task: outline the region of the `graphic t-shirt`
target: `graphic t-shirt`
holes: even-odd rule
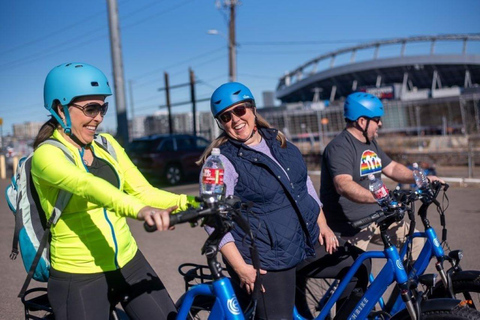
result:
[[[324,206],[323,209],[327,219],[328,224],[333,231],[346,236],[352,236],[359,231],[349,225],[348,221],[354,221],[365,217],[379,209],[378,204],[361,204],[353,202],[342,196],[337,193],[333,181],[334,177],[341,174],[346,174],[351,175],[354,181],[367,189],[369,184],[368,175],[373,174],[380,179],[382,169],[388,165],[392,161],[380,148],[374,140],[369,143],[362,143],[346,130],[344,130],[328,144],[324,152],[322,160],[320,199]]]

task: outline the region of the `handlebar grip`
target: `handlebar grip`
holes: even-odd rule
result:
[[[356,221],[353,221],[351,224],[353,227],[358,228],[362,226],[367,225],[385,216],[385,213],[382,211],[380,210],[366,217]]]
[[[173,226],[177,224],[188,222],[193,219],[197,218],[199,216],[199,212],[195,209],[191,208],[192,209],[187,209],[186,211],[182,211],[176,214],[170,214],[169,217],[170,221],[169,226]],[[157,229],[156,225],[151,226],[144,222],[144,227],[145,231],[149,232],[153,232],[157,230]]]
[[[193,219],[197,218],[199,215],[199,211],[193,208],[191,208],[184,211],[180,212],[176,214],[170,214],[170,226],[174,226],[174,225],[183,223],[188,222],[189,222]]]
[[[144,222],[144,228],[146,232],[153,232],[157,230],[157,229],[156,225],[151,226],[146,223],[148,222]]]

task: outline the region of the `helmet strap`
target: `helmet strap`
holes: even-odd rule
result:
[[[64,114],[65,116],[65,123],[64,121],[57,113],[54,109],[50,110],[51,114],[55,117],[62,127],[65,133],[66,134],[76,143],[83,149],[87,146],[87,145],[80,141],[73,133],[71,129],[71,122],[69,113],[68,109],[68,105],[62,105]]]
[[[358,118],[355,122],[355,128],[360,131],[362,132],[362,134],[366,140],[366,144],[368,144],[370,143],[370,139],[368,138],[368,134],[367,134],[370,122],[370,119],[366,118],[365,119],[367,120],[366,124],[365,129],[362,128],[358,122]]]
[[[61,105],[63,106],[63,110],[65,115],[65,126],[62,125],[63,129],[64,127],[64,132],[68,135],[72,135],[71,128],[71,122],[69,113],[68,109],[68,105]],[[63,125],[63,122],[62,123]]]

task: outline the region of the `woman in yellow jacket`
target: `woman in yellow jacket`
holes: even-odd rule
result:
[[[108,103],[104,101],[111,91],[107,78],[99,69],[85,63],[66,63],[58,66],[51,70],[46,79],[44,89],[45,108],[53,115],[42,127],[34,143],[35,150],[32,162],[32,178],[48,220],[60,189],[67,191],[73,195],[53,229],[50,249],[51,263],[50,277],[48,283],[48,294],[56,319],[97,319],[107,320],[111,309],[118,301],[131,319],[174,319],[176,314],[176,309],[162,282],[139,250],[127,224],[126,217],[145,221],[150,225],[156,224],[158,230],[168,230],[170,213],[178,209],[185,209],[192,198],[163,191],[152,187],[138,170],[115,139],[106,133],[101,135],[114,150],[115,157],[94,141],[96,131],[108,109]],[[75,163],[68,159],[60,148],[50,144],[39,144],[48,139],[56,139],[70,150]]]

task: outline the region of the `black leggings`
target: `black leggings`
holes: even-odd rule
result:
[[[307,278],[329,278],[342,279],[356,259],[363,251],[347,243],[342,242],[336,252],[330,255],[325,251],[325,247],[317,243],[315,247],[316,256],[307,259],[301,263],[295,268],[278,271],[268,271],[266,275],[261,275],[261,280],[266,292],[260,294],[257,304],[256,319],[266,319],[270,320],[293,319],[293,308],[296,304],[300,314],[307,318],[308,312],[305,308],[305,297],[302,293],[305,287]],[[353,291],[361,296],[365,290],[368,284],[368,278],[371,268],[371,261],[366,260],[347,286],[337,303],[338,306],[342,306],[347,301]],[[240,282],[238,277],[230,265],[226,263],[227,270],[231,276],[232,284],[242,309],[245,311],[252,298],[244,289],[240,288]],[[355,306],[355,301],[351,299],[353,303],[353,307],[349,305],[345,304],[344,308],[340,307],[342,316]]]
[[[297,266],[297,282],[296,305],[299,313],[305,317],[308,317],[304,292],[306,284],[308,278],[327,278],[340,280],[344,277],[360,254],[364,251],[340,239],[340,245],[333,254],[329,254],[325,251],[325,247],[318,244],[315,247],[316,257],[312,257],[305,260]],[[357,302],[353,297],[361,297],[365,291],[368,284],[368,279],[371,269],[371,261],[366,259],[345,289],[337,302],[337,306],[343,311],[341,315],[337,313],[340,319],[345,316],[345,312],[348,315]],[[352,292],[356,294],[351,296]],[[350,303],[346,304],[347,300]],[[349,297],[354,299],[348,299]]]
[[[268,271],[267,274],[261,275],[261,283],[265,289],[265,293],[260,293],[257,303],[256,315],[255,319],[282,320],[286,319],[290,320],[293,319],[293,309],[295,302],[295,286],[296,272],[295,268],[278,271]],[[245,311],[252,299],[251,295],[247,293],[247,291],[240,287],[239,278],[228,263],[226,265],[231,278],[232,285],[239,301],[241,308]]]
[[[118,270],[93,274],[75,274],[62,272],[51,269],[48,285],[48,296],[55,315],[55,320],[104,320],[109,319],[109,313],[119,301],[130,319],[175,319],[177,312],[175,306],[162,282],[146,260],[142,253],[138,251],[133,259],[122,268]]]

